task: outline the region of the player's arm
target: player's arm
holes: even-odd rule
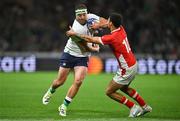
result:
[[[108,26],[108,20],[102,17],[100,17],[99,22],[96,22],[92,25],[91,26],[92,29],[105,28]]]
[[[99,37],[94,36],[94,37],[87,35],[75,33],[75,36],[79,37],[88,42],[99,44],[101,44],[101,38]]]
[[[66,32],[66,35],[70,37],[73,37],[80,38],[81,42],[82,40],[82,39],[86,41],[91,43],[102,44],[101,39],[102,38],[98,37],[94,36],[94,37],[87,35],[76,33],[70,26],[70,30]]]
[[[102,17],[100,17],[99,27],[102,28],[106,28],[108,25],[109,20],[108,22],[108,20]]]
[[[77,42],[77,41],[74,42],[78,45],[76,46],[80,46],[79,47],[82,52],[99,52],[99,45],[91,43],[88,43],[88,42],[81,39],[82,40]]]

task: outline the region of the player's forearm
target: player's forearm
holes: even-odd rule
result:
[[[99,28],[106,28],[108,25],[108,20],[102,17],[101,16],[99,24]]]
[[[91,36],[80,34],[76,33],[78,34],[75,35],[83,39],[88,42],[93,42],[93,40]]]
[[[106,20],[106,19],[101,17],[99,21],[100,22],[96,22],[90,27],[93,29],[106,28],[108,25],[108,20]]]
[[[86,35],[76,33],[78,34],[75,35],[83,39],[88,42],[99,44],[100,44],[99,37],[93,37]]]

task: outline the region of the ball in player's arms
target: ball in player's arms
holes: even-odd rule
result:
[[[80,49],[82,53],[87,52],[99,51],[99,45],[97,44],[89,43],[86,41],[76,36],[71,36],[71,39],[77,44]],[[93,35],[98,33],[98,30],[92,29],[92,25],[100,22],[96,19],[94,18],[90,18],[92,19],[88,19],[86,25],[87,23],[87,28],[88,28],[91,35],[93,36]]]
[[[98,29],[96,29],[96,30],[92,28],[92,25],[100,22],[96,19],[94,18],[90,18],[92,19],[88,19],[87,22],[87,26],[89,30],[92,35],[97,34],[98,34]]]

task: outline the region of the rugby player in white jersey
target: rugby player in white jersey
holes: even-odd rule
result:
[[[99,51],[99,46],[97,45],[92,45],[92,43],[88,43],[83,41],[80,41],[80,38],[75,37],[71,36],[73,37],[69,38],[64,50],[64,51],[60,59],[60,65],[58,75],[56,79],[52,82],[52,84],[48,90],[43,97],[42,102],[46,105],[49,103],[50,99],[57,88],[63,85],[66,80],[69,73],[72,68],[74,71],[74,79],[73,83],[69,89],[63,102],[59,107],[58,109],[59,111],[59,115],[64,116],[66,116],[66,111],[68,106],[72,101],[72,100],[76,95],[87,73],[88,61],[88,59],[90,55],[90,51]],[[92,33],[88,27],[87,25],[87,21],[92,20],[93,20],[100,22],[95,24],[99,26],[97,27],[107,24],[107,20],[94,14],[88,14],[87,12],[87,8],[84,4],[80,4],[76,6],[75,10],[76,18],[73,23],[72,27],[74,31],[80,34],[92,35]]]

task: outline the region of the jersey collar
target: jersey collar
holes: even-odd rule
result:
[[[120,27],[116,29],[111,32],[112,33],[120,30],[121,28]]]

